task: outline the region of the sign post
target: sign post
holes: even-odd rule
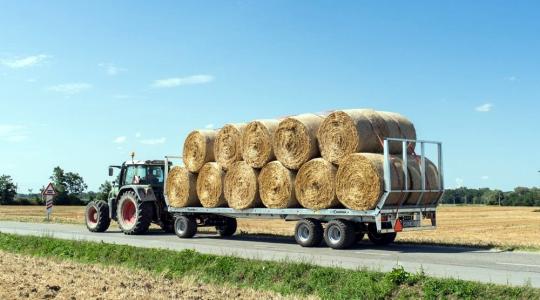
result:
[[[50,221],[50,215],[52,212],[53,203],[53,199],[56,194],[56,192],[53,187],[52,183],[49,183],[42,193],[42,199],[44,196],[45,200],[45,201],[47,221]]]

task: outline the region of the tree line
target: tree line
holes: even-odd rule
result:
[[[84,205],[90,201],[98,199],[103,200],[107,200],[108,195],[112,187],[111,183],[107,181],[100,185],[99,192],[87,191],[88,187],[82,176],[74,172],[66,172],[60,167],[55,167],[50,178],[52,184],[57,194],[53,199],[54,205]],[[41,196],[44,187],[40,188],[39,191],[34,192],[33,189],[28,189],[28,193],[17,193],[18,188],[12,177],[8,175],[0,175],[0,205],[44,205],[44,200]]]
[[[540,188],[536,187],[528,188],[530,187],[517,187],[512,191],[503,191],[495,189],[494,190],[487,188],[474,189],[463,187],[455,189],[447,189],[442,199],[442,203],[449,204],[481,204],[490,205],[513,206],[540,206]]]
[[[464,205],[473,204],[497,205],[508,206],[540,206],[540,188],[536,187],[517,187],[512,191],[503,191],[495,189],[483,188],[476,189],[470,188],[463,187],[459,188],[446,190],[441,202],[445,204],[460,204]],[[61,167],[55,167],[50,178],[53,185],[58,194],[53,200],[55,205],[84,205],[88,202],[96,199],[103,200],[107,200],[108,194],[112,187],[111,183],[107,181],[100,185],[98,192],[86,191],[88,187],[81,176],[77,173],[71,172],[65,172]],[[31,188],[27,194],[21,193],[17,193],[17,186],[10,175],[0,175],[0,205],[40,205],[44,204],[41,196],[42,189],[34,194]]]

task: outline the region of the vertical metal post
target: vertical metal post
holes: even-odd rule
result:
[[[389,141],[385,139],[384,142],[384,162],[383,160],[384,168],[384,175],[385,187],[387,191],[392,191],[391,180],[390,164],[389,153],[389,149],[388,145]]]
[[[426,171],[425,152],[425,146],[424,142],[421,142],[421,168],[422,186],[421,185],[423,191],[424,190],[426,189]]]
[[[405,183],[405,190],[409,190],[409,182],[408,165],[408,161],[407,146],[408,142],[405,140],[403,141],[402,142],[402,146],[403,168]]]
[[[442,147],[442,143],[438,143],[437,145],[438,149],[438,159],[439,183],[439,189],[442,191],[444,191],[444,183],[443,160]]]

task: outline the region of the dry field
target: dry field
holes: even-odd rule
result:
[[[15,254],[0,251],[0,299],[47,299],[51,298],[62,299],[202,299],[291,299],[275,293],[234,287],[229,285],[214,285],[201,283],[192,277],[169,279],[152,273],[120,267],[115,267],[83,264],[70,261],[64,261],[51,258],[41,258]]]
[[[438,211],[438,227],[436,231],[411,232],[398,234],[398,241],[441,244],[484,246],[491,246],[509,248],[540,248],[540,207],[508,207],[486,206],[439,206]],[[292,236],[295,223],[278,220],[265,220],[239,219],[239,232],[251,234],[268,234]],[[44,220],[44,207],[28,206],[0,206],[0,219],[39,222]],[[68,207],[55,206],[53,212],[53,222],[76,223],[83,223],[84,217],[84,207]]]

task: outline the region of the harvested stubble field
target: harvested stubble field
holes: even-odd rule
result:
[[[126,298],[139,299],[294,299],[294,297],[283,296],[277,293],[236,287],[229,285],[218,285],[199,282],[195,277],[169,278],[146,271],[117,266],[105,266],[97,264],[85,264],[72,261],[49,258],[43,258],[0,251],[0,299],[47,299],[51,298],[62,299],[122,299]]]
[[[531,249],[540,249],[540,211],[534,207],[508,207],[486,206],[443,206],[438,207],[438,227],[436,231],[411,232],[398,234],[398,242],[426,243],[452,245],[461,245]],[[295,222],[287,222],[280,220],[267,220],[239,219],[238,232],[249,234],[266,234],[292,236],[294,230]],[[0,206],[0,220],[13,220],[33,222],[44,222],[44,207],[28,206]],[[84,208],[73,206],[55,206],[53,212],[52,222],[75,223],[84,223]]]

